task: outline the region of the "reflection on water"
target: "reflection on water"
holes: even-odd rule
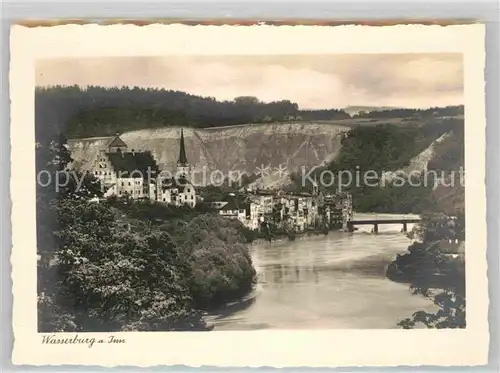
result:
[[[215,326],[215,330],[240,330],[277,328],[281,329],[376,328],[397,328],[397,323],[417,310],[424,309],[429,311],[433,309],[432,303],[424,298],[412,295],[407,285],[395,283],[385,278],[385,269],[397,253],[404,252],[409,244],[409,240],[400,232],[401,225],[381,225],[378,235],[370,234],[371,226],[363,226],[355,233],[332,232],[327,236],[317,236],[291,242],[285,241],[259,244],[252,247],[252,256],[258,275],[258,283],[255,290],[246,299],[227,306],[207,317],[207,321]],[[356,215],[356,219],[373,219],[374,215]],[[389,214],[382,218],[391,218]]]

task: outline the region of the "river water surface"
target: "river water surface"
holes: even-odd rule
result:
[[[253,292],[243,300],[228,305],[206,316],[207,322],[219,330],[292,329],[377,329],[398,328],[397,323],[418,310],[434,311],[432,302],[420,296],[412,295],[407,285],[392,282],[385,277],[385,270],[398,253],[404,253],[411,241],[401,232],[402,225],[380,225],[378,235],[371,233],[372,226],[361,226],[355,233],[331,232],[326,236],[313,236],[292,241],[280,241],[256,244],[251,247],[252,258],[258,275],[258,282]],[[403,215],[371,214],[357,214],[354,219],[397,218]]]

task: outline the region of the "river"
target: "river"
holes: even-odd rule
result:
[[[408,285],[395,283],[385,278],[385,270],[397,254],[405,252],[411,241],[401,232],[402,225],[380,225],[378,234],[371,234],[372,226],[361,226],[355,233],[331,232],[326,236],[313,236],[292,241],[280,241],[256,244],[251,247],[251,253],[258,276],[258,282],[253,292],[243,300],[228,305],[206,316],[206,321],[217,330],[296,329],[379,329],[398,328],[397,323],[418,310],[433,311],[434,307],[431,301],[423,297],[411,294]],[[355,214],[355,220],[379,218],[384,219],[402,217],[402,215],[374,214]],[[410,219],[416,216],[405,215]],[[413,224],[409,224],[408,229],[412,228]]]

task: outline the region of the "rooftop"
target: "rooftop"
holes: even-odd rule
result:
[[[108,145],[108,147],[127,147],[126,143],[120,138],[118,134],[114,137],[114,138]]]
[[[188,185],[192,185],[190,181],[187,178],[183,177],[173,177],[166,179],[162,179],[162,187],[165,191],[165,189],[170,189],[174,188],[181,189]]]
[[[137,178],[146,178],[148,175],[148,171],[150,171],[152,176],[156,175],[159,171],[158,166],[150,151],[145,152],[126,152],[108,153],[106,154],[116,172],[118,172],[122,177],[127,176]]]

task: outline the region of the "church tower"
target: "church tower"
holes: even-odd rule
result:
[[[179,154],[179,158],[177,164],[177,175],[187,177],[189,173],[189,166],[186,155],[185,148],[183,132],[181,128],[180,149]]]

